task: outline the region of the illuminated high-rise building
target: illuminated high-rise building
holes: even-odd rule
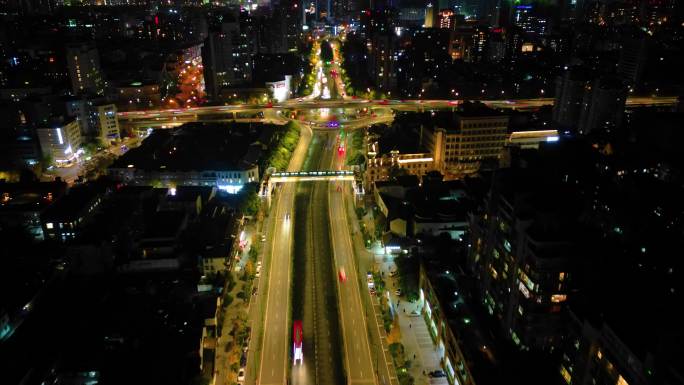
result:
[[[428,3],[426,8],[424,26],[426,28],[434,28],[435,26],[435,21],[436,17],[435,12],[435,8],[432,3]]]
[[[440,10],[438,19],[439,23],[438,27],[444,29],[448,29],[452,30],[455,26],[455,14],[453,10],[449,9]]]
[[[67,65],[71,82],[72,92],[75,94],[83,94],[87,93],[101,95],[104,93],[104,82],[102,78],[98,51],[93,43],[84,43],[80,44],[67,45],[66,52]]]

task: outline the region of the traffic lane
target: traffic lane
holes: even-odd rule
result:
[[[340,197],[341,191],[338,191],[335,183],[331,190],[330,205],[331,229],[332,227],[335,257],[339,267],[344,268],[346,274],[351,274],[352,280],[348,279],[340,284],[340,298],[344,332],[348,371],[348,378],[351,383],[375,383],[370,349],[364,315],[365,314],[360,301],[360,291],[355,269],[350,252],[351,240],[346,232],[348,228],[341,205],[342,201]]]
[[[383,349],[382,344],[381,325],[377,324],[378,311],[373,304],[368,311],[368,317],[367,322],[370,332],[369,340],[373,346],[373,358],[377,363],[377,379],[380,384],[387,385],[396,385],[399,383],[393,369],[390,369],[393,365],[389,351]],[[353,264],[359,263],[357,270],[361,272],[371,269],[373,256],[366,250],[358,225],[354,221],[354,236],[350,238],[350,242],[349,247],[353,247],[355,252],[359,257],[358,261],[353,260]],[[344,196],[341,197],[341,205],[346,212],[347,218],[355,218],[351,204],[350,206],[344,205]],[[374,299],[365,287],[359,295],[366,296],[370,303],[374,303]],[[352,192],[347,190],[346,193]]]
[[[369,379],[374,384],[376,380],[374,374],[364,308],[361,302],[361,289],[356,278],[358,273],[353,260],[352,247],[347,220],[345,213],[343,195],[347,190],[348,183],[338,182],[331,185],[329,203],[330,216],[335,255],[338,264],[345,269],[345,276],[351,274],[352,280],[347,279],[341,286],[340,295],[344,329],[346,338],[346,352],[348,360],[349,381],[356,383],[368,383]],[[334,169],[340,169],[344,167],[345,156],[337,156],[335,160]]]
[[[286,183],[281,186],[280,194],[277,199],[277,205],[274,211],[275,218],[274,245],[271,256],[271,261],[264,327],[260,365],[260,373],[257,381],[261,384],[282,384],[286,382],[286,372],[289,342],[288,321],[290,265],[292,247],[291,218],[285,218],[285,214],[291,214],[294,202],[295,183]],[[288,166],[288,170],[300,169],[311,138],[311,131],[306,128],[302,128],[299,142]]]
[[[266,317],[264,323],[265,329],[263,343],[260,373],[258,383],[263,384],[285,384],[288,340],[287,319],[289,300],[289,261],[291,257],[291,221],[284,216],[291,211],[294,196],[293,191],[293,184],[285,184],[281,191],[281,195],[275,215],[274,247],[271,257],[272,262],[269,277],[268,297],[266,307]]]
[[[264,324],[260,323],[259,314],[259,309],[254,310],[253,322],[259,323],[252,328],[253,332],[258,332],[261,328],[268,329],[266,324],[267,320],[267,316],[271,313],[268,307],[272,293],[274,293],[272,284],[273,270],[281,273],[280,281],[282,285],[282,269],[276,269],[273,267],[276,263],[274,256],[282,255],[282,249],[278,249],[277,241],[283,239],[279,235],[282,230],[282,226],[284,215],[288,208],[292,207],[294,196],[293,192],[294,188],[293,184],[285,184],[278,193],[273,211],[274,215],[269,216],[269,224],[271,231],[267,236],[266,249],[268,253],[270,262],[267,267],[270,272],[268,275],[269,284],[267,289],[259,291],[262,296],[261,301],[266,301],[267,310],[264,316]],[[311,138],[311,131],[303,127],[300,132],[300,139],[288,165],[288,170],[292,170],[300,168]],[[259,374],[255,377],[262,378],[262,369],[265,367],[263,358],[270,354],[272,360],[274,352],[270,351],[264,357],[264,351],[266,347],[266,331],[264,331],[259,362]],[[287,352],[287,333],[284,337],[275,338],[281,340],[285,345],[284,360],[286,360]],[[253,370],[247,370],[248,376],[247,383],[253,383],[258,379],[253,378]],[[289,303],[289,293],[283,302],[281,297],[279,302]],[[248,361],[248,365],[255,365],[258,363],[253,359]],[[271,343],[269,349],[276,350],[280,349]],[[286,283],[287,289],[289,289],[289,276]],[[286,262],[289,268],[289,255]],[[288,332],[286,323],[284,333]],[[273,377],[277,377],[274,369]],[[282,287],[278,291],[282,292]]]

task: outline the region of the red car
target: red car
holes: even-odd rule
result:
[[[338,275],[339,275],[339,278],[340,282],[346,282],[347,278],[346,273],[343,267],[340,267]]]

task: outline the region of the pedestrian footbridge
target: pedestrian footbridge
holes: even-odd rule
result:
[[[354,171],[342,170],[340,171],[306,171],[284,172],[276,172],[272,173],[269,179],[271,183],[292,182],[309,181],[321,181],[325,180],[334,181],[354,181]]]

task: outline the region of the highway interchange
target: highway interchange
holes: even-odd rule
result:
[[[276,183],[264,229],[267,238],[262,255],[265,269],[259,283],[259,292],[249,317],[254,337],[250,340],[245,384],[359,384],[398,384],[396,376],[380,341],[382,333],[378,330],[370,303],[370,296],[365,283],[365,275],[352,234],[349,205],[353,196],[351,183],[343,181],[295,181],[291,183]],[[300,122],[301,135],[286,171],[313,170],[345,170],[345,152],[338,152],[339,128],[328,123],[336,120],[345,130],[393,120],[394,111],[414,111],[455,108],[463,100],[367,100],[346,96],[340,76],[331,76],[331,69],[339,72],[337,50],[331,66],[323,71],[321,60],[316,63],[317,81],[313,94],[307,97],[266,105],[240,105],[195,107],[191,108],[124,112],[118,114],[121,125],[130,129],[169,128],[196,121],[256,121],[283,124],[291,121]],[[495,108],[534,109],[553,104],[553,98],[520,100],[495,100],[483,102]],[[292,360],[292,326],[295,319],[303,320],[304,358],[302,365],[294,366]],[[677,98],[658,97],[628,98],[628,106],[673,105]]]
[[[377,384],[376,369],[384,374],[385,383],[390,384],[390,376],[385,362],[376,362],[386,366],[374,369],[362,296],[369,294],[352,275],[356,271],[343,196],[352,193],[348,182],[338,181],[279,183],[275,185],[270,214],[265,225],[267,238],[264,248],[265,273],[259,286],[263,295],[257,297],[256,309],[263,307],[263,317],[256,310],[251,318],[253,334],[260,337],[254,338],[250,344],[245,384],[338,384],[344,382],[352,384]],[[339,144],[337,130],[314,131],[306,124],[302,126],[300,141],[293,154],[287,171],[308,170],[344,170],[345,154],[337,151]],[[303,320],[304,342],[304,364],[293,366],[291,326],[295,318]],[[348,270],[350,277],[344,282],[338,279],[340,269]],[[330,97],[337,97],[336,87],[331,86]]]

